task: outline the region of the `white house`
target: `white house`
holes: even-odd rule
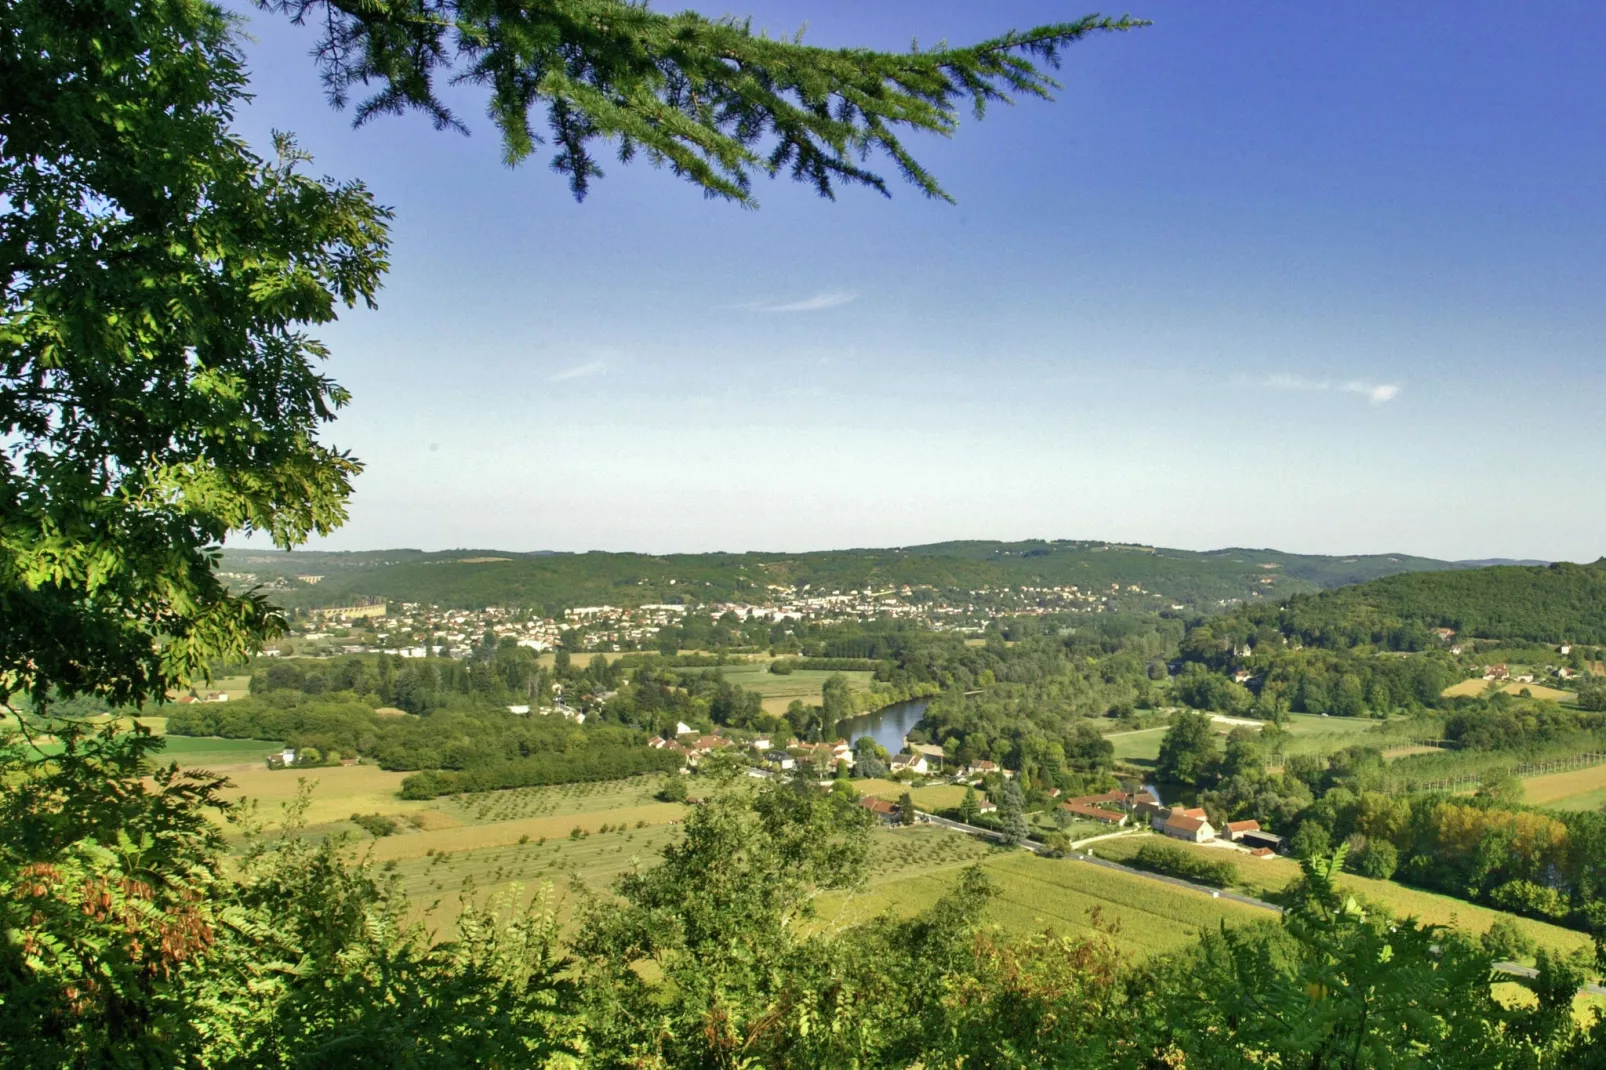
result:
[[[296,753],[295,749],[289,747],[285,747],[282,752],[281,758],[284,765],[289,766],[293,765],[296,757]]]
[[[929,768],[925,755],[918,753],[912,754],[904,753],[893,757],[890,764],[893,772],[897,772],[906,770],[918,774],[924,774],[928,772]]]

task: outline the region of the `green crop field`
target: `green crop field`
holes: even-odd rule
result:
[[[1341,885],[1363,900],[1400,917],[1413,916],[1426,923],[1451,925],[1480,934],[1500,917],[1511,919],[1541,946],[1564,952],[1592,950],[1592,943],[1586,935],[1576,931],[1512,915],[1447,896],[1406,887],[1391,881],[1380,881],[1346,873],[1341,879]],[[1273,899],[1301,874],[1297,863],[1287,858],[1258,859],[1237,851],[1178,843],[1177,847],[1215,861],[1229,861],[1238,867],[1239,879],[1233,886],[1251,895]],[[1151,836],[1137,836],[1101,842],[1093,847],[1099,856],[1115,861],[1128,860]]]
[[[264,765],[267,757],[282,750],[282,743],[273,741],[228,739],[213,737],[166,736],[164,747],[156,757],[162,763],[175,762],[187,768],[230,767],[248,763],[253,766]]]

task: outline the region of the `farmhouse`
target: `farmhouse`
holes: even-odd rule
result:
[[[796,761],[791,754],[784,751],[775,750],[768,752],[764,755],[765,760],[784,771],[788,771],[796,768]]]
[[[886,824],[895,824],[899,818],[899,807],[894,803],[872,796],[865,796],[858,799],[858,805],[868,810]]]
[[[910,752],[919,754],[925,757],[931,766],[940,768],[945,758],[945,752],[941,746],[929,744],[905,744]]]
[[[1216,839],[1216,831],[1209,821],[1203,808],[1189,808],[1175,807],[1162,815],[1156,815],[1151,821],[1151,825],[1166,835],[1189,842],[1200,843]]]
[[[1227,839],[1236,842],[1240,840],[1245,833],[1261,831],[1257,820],[1244,820],[1242,821],[1230,821],[1225,824],[1224,831]]]

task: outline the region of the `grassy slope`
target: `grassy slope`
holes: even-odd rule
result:
[[[1579,932],[1507,914],[1447,896],[1405,887],[1395,883],[1345,874],[1341,884],[1362,899],[1387,909],[1397,916],[1413,916],[1428,923],[1453,925],[1466,930],[1482,934],[1499,917],[1511,918],[1542,946],[1565,951],[1592,949],[1590,938]],[[1235,886],[1253,896],[1275,896],[1301,874],[1296,862],[1285,858],[1257,859],[1238,852],[1178,843],[1180,848],[1213,860],[1228,860],[1238,867],[1240,879]],[[1129,858],[1151,837],[1133,837],[1107,841],[1095,846],[1097,854],[1118,862]]]

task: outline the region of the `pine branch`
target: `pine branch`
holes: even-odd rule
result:
[[[380,116],[420,110],[439,129],[467,129],[438,96],[438,79],[489,90],[488,115],[502,136],[505,162],[516,166],[550,139],[553,168],[566,176],[577,199],[603,174],[595,155],[597,141],[613,143],[625,163],[640,152],[716,197],[751,205],[753,176],[789,176],[832,198],[840,185],[859,185],[891,195],[886,180],[868,165],[872,157],[888,159],[903,179],[929,197],[952,200],[903,142],[912,131],[952,136],[964,104],[980,119],[989,105],[1027,97],[1048,100],[1062,87],[1046,72],[1059,68],[1066,47],[1095,33],[1124,31],[1148,24],[1140,20],[1095,16],[1008,33],[972,46],[900,53],[820,48],[755,35],[748,20],[706,18],[691,12],[663,16],[627,0],[256,0],[261,8],[322,29],[313,54],[332,104],[350,107],[353,93],[377,87],[353,107],[356,126]],[[546,135],[537,134],[531,114],[544,110]]]

